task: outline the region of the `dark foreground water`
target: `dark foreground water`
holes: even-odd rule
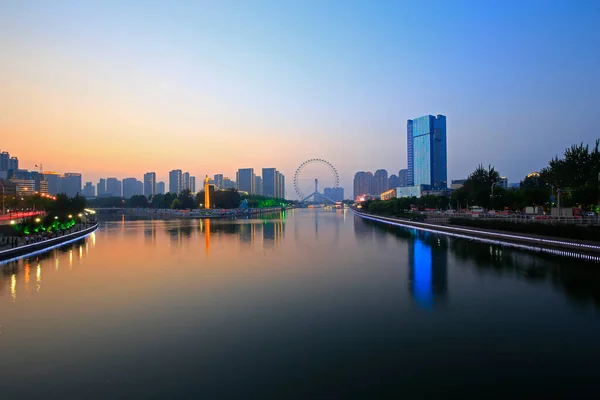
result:
[[[86,239],[32,259],[0,266],[0,398],[241,398],[400,398],[589,397],[600,395],[600,265],[528,253],[366,222],[346,211],[298,210],[264,219],[228,221],[159,221],[119,219],[103,222],[99,231]]]

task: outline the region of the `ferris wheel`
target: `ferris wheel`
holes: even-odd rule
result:
[[[294,188],[300,202],[304,202],[312,197],[314,202],[325,200],[335,204],[335,202],[319,191],[319,182],[326,187],[339,188],[339,176],[335,167],[330,163],[323,159],[310,159],[303,162],[297,169],[294,175]]]

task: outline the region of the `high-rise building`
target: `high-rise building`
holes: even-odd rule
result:
[[[285,175],[281,173],[279,173],[279,194],[278,198],[285,199],[286,194],[285,183]]]
[[[189,190],[190,188],[190,173],[188,172],[186,172],[182,174],[182,186],[181,190]]]
[[[98,183],[97,186],[97,196],[100,197],[104,196],[107,194],[106,179],[102,178],[100,178]]]
[[[156,193],[156,173],[154,172],[147,172],[149,173],[145,173],[143,177],[144,181],[144,192],[143,194],[147,197],[154,196]]]
[[[196,177],[194,176],[190,176],[189,181],[189,189],[191,193],[196,193]]]
[[[30,179],[34,180],[35,186],[35,191],[41,194],[48,194],[48,184],[46,179],[44,175],[41,173],[37,171],[31,171],[30,174]]]
[[[384,169],[380,169],[375,172],[373,179],[373,194],[380,194],[388,190],[388,172]]]
[[[263,195],[263,181],[261,177],[259,176],[255,176],[255,194],[259,195]]]
[[[56,172],[49,172],[47,171],[43,173],[43,179],[47,181],[48,193],[50,195],[55,196],[59,191],[60,177],[58,173]]]
[[[116,178],[108,178],[106,181],[106,190],[105,195],[116,197],[122,197],[122,185],[121,181]]]
[[[122,184],[123,198],[128,199],[135,195],[142,194],[143,190],[143,184],[135,178],[124,178]]]
[[[275,193],[274,197],[279,198],[284,198],[285,196],[285,176],[277,170],[275,170]]]
[[[275,197],[276,187],[277,186],[276,181],[276,168],[263,168],[262,171],[263,191],[263,195],[267,197]]]
[[[83,194],[86,198],[95,197],[95,188],[92,182],[86,182],[84,187],[83,190]]]
[[[48,194],[48,182],[45,180],[41,180],[38,182],[36,182],[36,191],[41,194]]]
[[[243,169],[238,169],[238,172],[236,174],[237,188],[239,191],[243,191],[251,194],[255,194],[255,176],[253,168],[245,168]]]
[[[77,173],[65,173],[63,177],[60,180],[60,192],[67,194],[69,197],[73,197],[80,193],[82,189],[82,178],[81,174]]]
[[[237,183],[234,181],[230,180],[230,178],[228,177],[224,177],[223,180],[223,185],[222,189],[236,189],[237,187]]]
[[[34,194],[35,190],[35,184],[34,180],[30,179],[11,178],[9,181],[15,185],[16,191],[17,196],[29,196]]]
[[[408,181],[408,169],[402,169],[399,171],[398,180],[398,185],[396,186],[402,187],[409,186]]]
[[[344,189],[340,187],[333,188],[329,187],[325,187],[327,188],[324,188],[324,195],[331,200],[336,202],[340,202],[344,200]]]
[[[160,194],[164,195],[165,193],[165,182],[164,182],[161,181],[156,184],[156,194]]]
[[[8,174],[10,178],[21,179],[25,179],[27,180],[32,179],[31,173],[29,170],[23,169],[9,169],[9,170]]]
[[[388,189],[393,189],[399,186],[399,179],[397,175],[393,174],[389,176],[388,181]]]
[[[282,173],[277,170],[275,170],[274,175],[274,197],[279,198],[284,198],[286,193],[285,188],[285,177]]]
[[[373,174],[370,172],[360,171],[355,174],[354,179],[354,198],[363,195],[372,194],[373,178]]]
[[[18,170],[19,168],[19,162],[17,157],[11,157],[8,162],[8,170]]]
[[[5,151],[0,153],[0,171],[8,171],[9,167],[10,154],[7,152]]]
[[[408,186],[416,186],[425,185],[430,188],[435,189],[443,189],[447,188],[447,157],[446,134],[446,117],[442,115],[433,116],[429,115],[407,121],[408,163]]]
[[[223,174],[215,174],[214,177],[214,185],[221,189],[224,189]]]
[[[182,190],[183,187],[182,182],[182,171],[180,170],[173,170],[169,172],[169,192],[176,194],[179,194]]]

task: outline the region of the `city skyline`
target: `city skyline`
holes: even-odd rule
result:
[[[22,1],[5,4],[0,19],[4,63],[0,64],[2,148],[19,155],[23,169],[42,163],[47,171],[79,171],[87,182],[113,176],[141,178],[147,170],[157,171],[157,181],[168,181],[166,174],[176,166],[199,177],[227,172],[231,178],[240,166],[276,165],[288,178],[305,159],[321,157],[337,167],[345,192],[350,194],[355,171],[385,169],[393,173],[406,166],[405,121],[417,115],[446,114],[452,139],[448,146],[448,180],[465,178],[479,164],[491,164],[513,183],[541,167],[574,142],[593,143],[600,117],[595,111],[600,87],[597,52],[590,51],[600,39],[595,23],[600,4],[592,1],[544,3],[511,1],[488,5],[457,2],[381,2],[377,8],[362,2],[346,8],[342,2],[305,2],[293,5],[275,2],[252,5],[248,3],[190,4],[143,3],[143,8],[106,3],[99,7],[77,2],[35,2]],[[422,30],[422,10],[429,8],[431,29]]]

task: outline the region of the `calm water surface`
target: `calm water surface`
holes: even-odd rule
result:
[[[0,265],[0,398],[125,398],[140,397],[249,398],[448,397],[458,395],[481,398],[547,396],[596,397],[600,392],[600,265],[534,254],[366,222],[346,211],[297,210],[262,219],[227,221],[154,221],[123,217],[103,222],[95,235],[36,258]]]

